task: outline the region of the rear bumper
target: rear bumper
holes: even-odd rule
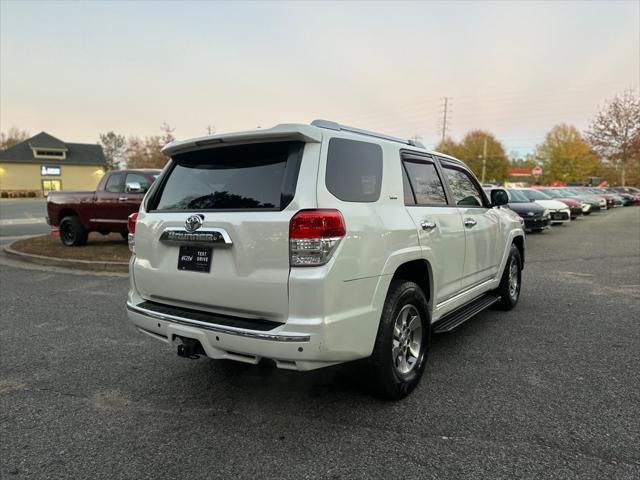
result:
[[[163,312],[154,311],[144,307],[144,301],[139,300],[134,292],[130,292],[127,307],[128,318],[139,331],[174,348],[182,337],[199,341],[208,357],[215,359],[225,359],[257,364],[264,358],[273,360],[278,368],[306,371],[360,358],[364,355],[354,351],[332,351],[327,348],[327,338],[334,334],[331,324],[326,324],[320,320],[311,322],[308,318],[298,322],[291,320],[270,330],[261,330],[235,327],[196,320],[190,315],[180,316]]]

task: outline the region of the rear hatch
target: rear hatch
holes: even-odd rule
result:
[[[230,315],[285,321],[288,311],[289,243],[289,220],[302,205],[295,198],[302,163],[317,162],[318,148],[305,148],[304,141],[292,140],[225,146],[175,154],[169,167],[138,218],[136,230],[136,257],[132,274],[138,293],[147,300]],[[307,203],[303,208],[314,208]]]

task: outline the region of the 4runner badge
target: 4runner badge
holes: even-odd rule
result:
[[[186,219],[185,224],[185,230],[190,233],[194,232],[202,226],[202,222],[203,218],[202,219],[200,215],[191,215]]]

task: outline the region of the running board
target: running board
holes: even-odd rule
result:
[[[433,333],[446,333],[453,330],[477,314],[499,301],[502,297],[490,294],[486,294],[462,306],[447,314],[436,322],[433,327]]]

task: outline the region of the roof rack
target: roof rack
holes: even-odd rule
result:
[[[419,141],[411,139],[407,140],[379,133],[369,131],[353,127],[342,125],[336,122],[327,120],[317,119],[311,122],[311,125],[321,128],[329,129],[337,131],[344,131],[368,136],[382,139],[396,142],[421,148],[425,148],[423,144]]]

